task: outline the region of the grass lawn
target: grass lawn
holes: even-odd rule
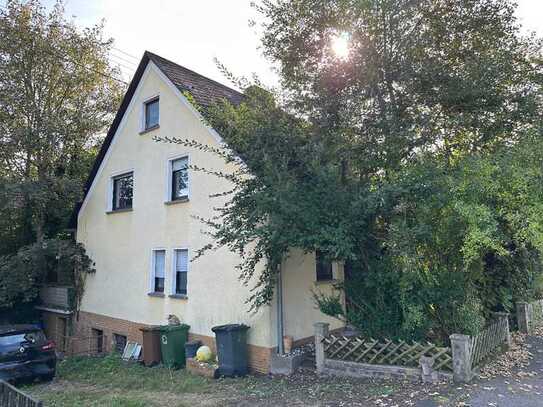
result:
[[[431,397],[435,400],[437,394],[447,390],[446,386],[432,386],[422,389],[416,385],[391,381],[360,380],[340,378],[318,378],[310,369],[289,377],[251,376],[244,378],[212,380],[192,375],[183,370],[172,370],[162,367],[147,368],[138,364],[123,362],[117,354],[101,358],[83,357],[73,357],[58,363],[57,376],[51,383],[41,383],[25,386],[23,390],[46,402],[44,406],[65,407],[90,406],[125,407],[154,406],[213,406],[244,405],[249,406],[306,405],[311,406],[320,405],[379,406],[410,405],[395,401],[406,400],[412,397]]]
[[[166,400],[173,406],[179,406],[190,405],[182,402],[187,397],[179,397],[186,394],[196,395],[210,390],[211,382],[207,379],[189,374],[184,370],[173,370],[162,367],[147,368],[140,364],[123,362],[118,355],[113,354],[102,358],[88,357],[73,357],[57,363],[57,376],[53,382],[28,386],[24,389],[45,402],[46,406],[125,406],[129,407],[163,405]],[[186,402],[192,401],[187,398]]]

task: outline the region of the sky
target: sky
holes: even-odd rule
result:
[[[249,19],[259,20],[259,16],[250,4],[252,0],[70,0],[66,0],[66,15],[73,18],[77,25],[91,26],[105,19],[105,35],[114,38],[115,44],[110,58],[113,62],[119,64],[124,80],[129,79],[144,51],[149,50],[206,76],[224,83],[228,82],[216,67],[214,60],[216,58],[237,76],[250,76],[255,72],[267,85],[275,85],[277,78],[269,62],[263,57],[259,41],[258,28],[249,26]],[[519,6],[517,11],[518,16],[526,31],[535,31],[543,38],[543,0],[517,0]],[[55,0],[44,0],[44,4],[50,8]]]

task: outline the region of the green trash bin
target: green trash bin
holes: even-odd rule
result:
[[[162,326],[160,332],[161,336],[160,340],[161,346],[162,360],[165,366],[171,368],[178,368],[185,367],[185,344],[188,338],[188,333],[190,326],[185,324],[175,325]]]

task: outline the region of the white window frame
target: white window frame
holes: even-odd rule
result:
[[[166,178],[165,199],[165,203],[169,204],[171,203],[184,202],[190,200],[191,194],[191,177],[190,173],[189,168],[187,168],[187,177],[188,181],[187,195],[185,199],[179,200],[172,200],[172,182],[173,170],[172,172],[173,165],[173,161],[184,158],[188,159],[187,160],[187,167],[191,166],[191,158],[188,153],[184,153],[169,157],[166,163]]]
[[[133,210],[135,206],[135,193],[136,173],[134,169],[128,169],[121,171],[116,171],[110,174],[108,181],[108,185],[106,193],[106,212],[108,213],[117,211],[118,210],[113,211],[113,194],[114,184],[113,182],[116,177],[127,174],[132,173],[133,181],[132,207],[129,210]],[[124,210],[119,210],[120,211]]]
[[[160,100],[160,93],[158,93],[150,97],[144,99],[141,105],[140,114],[140,132],[145,132],[150,129],[153,129],[160,126],[160,120],[161,116],[160,111],[161,111]],[[148,103],[153,101],[154,99],[158,99],[159,103],[158,123],[157,126],[154,126],[148,129],[145,127],[146,123],[146,107]]]
[[[170,287],[170,296],[184,296],[188,297],[189,289],[189,284],[190,262],[190,251],[188,247],[174,247],[172,249],[170,278],[171,282]],[[187,294],[176,294],[176,271],[177,255],[176,251],[179,251],[184,249],[187,253]]]
[[[168,250],[164,247],[156,247],[151,250],[151,254],[150,269],[148,281],[148,294],[153,294],[164,295],[167,289],[168,277],[166,270],[168,269],[167,264],[168,258],[167,254]],[[163,250],[165,255],[164,264],[164,291],[163,293],[155,291],[154,283],[155,275],[155,262],[156,264],[155,256],[155,252]]]

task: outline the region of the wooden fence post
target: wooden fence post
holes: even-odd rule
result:
[[[491,314],[497,319],[504,320],[504,323],[506,331],[506,342],[507,348],[508,350],[511,346],[511,333],[509,323],[509,318],[510,314],[506,312],[492,312]]]
[[[530,305],[526,302],[517,302],[516,304],[517,318],[519,330],[521,333],[530,334],[531,332],[531,320]]]
[[[315,354],[316,366],[317,374],[322,374],[324,367],[324,362],[325,356],[323,339],[328,335],[329,329],[329,323],[318,322],[314,324],[315,349]]]
[[[466,383],[470,382],[473,377],[471,355],[471,337],[467,335],[457,334],[452,334],[450,337],[452,351],[453,365],[453,380],[456,382],[461,382]]]

